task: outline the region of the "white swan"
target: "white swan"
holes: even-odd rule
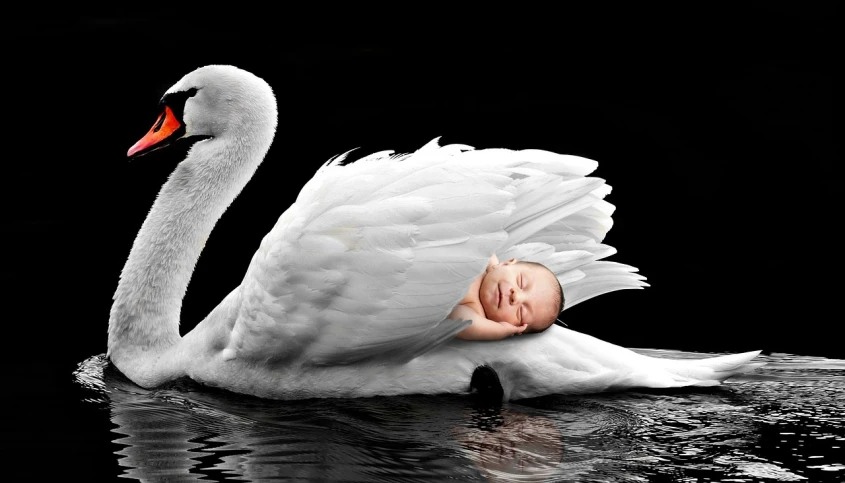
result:
[[[200,323],[182,339],[178,332],[181,303],[204,242],[219,218],[252,176],[271,144],[278,120],[273,90],[261,79],[236,67],[212,65],[197,69],[172,86],[162,98],[162,113],[149,133],[128,151],[130,156],[140,155],[183,137],[201,136],[165,183],[136,238],[117,287],[109,320],[108,357],[129,379],[144,387],[153,387],[182,376],[237,392],[278,399],[467,392],[474,368],[485,364],[497,371],[507,400],[553,393],[583,393],[635,387],[670,387],[714,384],[731,375],[751,369],[754,352],[693,361],[651,358],[555,325],[544,332],[495,342],[468,342],[453,338],[468,322],[444,319],[494,254],[542,262],[557,274],[565,290],[567,307],[608,291],[645,286],[634,267],[598,260],[614,253],[614,249],[600,243],[611,224],[612,205],[602,200],[610,190],[603,180],[586,176],[598,166],[593,160],[535,150],[473,149],[465,145],[438,146],[435,140],[411,155],[393,156],[387,151],[341,166],[342,156],[322,166],[261,243],[242,282]]]

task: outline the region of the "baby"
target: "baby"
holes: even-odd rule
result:
[[[543,331],[553,323],[563,308],[564,299],[562,289],[554,273],[542,264],[511,259],[500,263],[495,253],[489,261],[485,272],[474,281],[467,294],[451,312],[448,318],[455,319],[471,320],[472,324],[457,334],[458,338],[468,340],[497,340],[525,332],[531,333]]]

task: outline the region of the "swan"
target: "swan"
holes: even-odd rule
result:
[[[190,72],[164,93],[155,125],[127,153],[135,158],[184,138],[196,140],[160,190],[135,239],[119,278],[109,317],[107,357],[132,382],[148,389],[185,376],[202,384],[265,398],[290,399],[468,392],[473,370],[484,365],[497,373],[505,401],[557,393],[587,393],[641,387],[658,388],[716,384],[730,376],[753,369],[757,351],[693,360],[672,360],[649,357],[555,324],[544,332],[492,342],[466,341],[453,337],[470,322],[445,318],[482,271],[491,254],[542,263],[556,274],[566,294],[567,308],[606,292],[647,286],[632,266],[601,260],[616,251],[601,241],[611,226],[614,207],[603,199],[611,189],[602,179],[588,176],[597,166],[596,161],[538,150],[476,149],[463,145],[439,145],[437,138],[412,154],[376,153],[349,164],[342,155],[323,163],[260,244],[242,280],[199,324],[182,338],[178,329],[182,301],[204,243],[220,217],[253,175],[271,145],[277,126],[277,106],[272,88],[258,76],[230,65],[208,65]]]

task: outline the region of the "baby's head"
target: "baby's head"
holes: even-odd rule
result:
[[[489,265],[482,281],[479,291],[479,298],[487,318],[491,320],[510,323],[519,326],[528,323],[525,333],[540,332],[552,325],[563,308],[564,300],[562,288],[555,274],[542,264],[511,259],[504,262]]]

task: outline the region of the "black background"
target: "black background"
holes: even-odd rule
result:
[[[216,227],[197,266],[183,306],[182,332],[189,330],[241,280],[254,250],[317,167],[330,157],[356,147],[360,155],[382,150],[413,151],[435,137],[476,147],[539,148],[598,160],[596,173],[615,188],[607,200],[616,205],[615,224],[605,241],[619,250],[610,260],[632,264],[648,277],[651,288],[606,294],[564,312],[570,327],[625,346],[718,352],[756,350],[845,358],[839,333],[840,240],[834,233],[840,219],[834,194],[841,192],[841,178],[833,171],[838,152],[832,121],[834,66],[842,62],[831,47],[833,7],[752,4],[720,10],[597,7],[554,11],[479,11],[469,14],[429,9],[377,18],[366,12],[251,12],[210,16],[208,10],[150,15],[9,16],[5,21],[3,178],[1,227],[7,339],[12,350],[9,388],[22,388],[14,402],[20,410],[34,407],[75,417],[58,392],[70,387],[71,371],[86,357],[104,352],[111,295],[133,240],[161,184],[186,151],[183,146],[127,162],[125,151],[151,127],[161,94],[186,73],[208,63],[234,64],[267,79],[279,98],[280,128],[265,162]]]
[[[182,326],[187,331],[239,282],[256,246],[317,167],[329,157],[357,147],[360,155],[384,149],[411,152],[433,138],[482,147],[538,148],[593,158],[601,163],[596,173],[615,188],[607,199],[618,207],[606,242],[619,249],[612,259],[637,266],[653,286],[643,291],[616,292],[581,304],[565,314],[571,327],[628,346],[721,351],[760,349],[829,356],[843,355],[834,334],[839,241],[832,233],[838,221],[834,196],[841,180],[834,174],[833,67],[825,10],[795,11],[763,5],[728,11],[579,11],[475,18],[442,16],[403,27],[401,20],[320,21],[320,16],[279,20],[249,16],[190,20],[192,16],[20,18],[6,34],[11,66],[7,69],[2,233],[6,263],[2,274],[13,309],[23,309],[9,324],[25,340],[37,332],[41,342],[79,358],[104,351],[109,300],[134,237],[161,184],[186,150],[180,147],[127,162],[124,152],[152,125],[161,93],[186,73],[208,63],[231,63],[262,76],[273,86],[280,103],[280,129],[266,161],[215,229],[198,264],[185,301]]]
[[[117,278],[136,234],[163,181],[185,153],[184,145],[128,162],[124,153],[154,123],[159,96],[183,75],[208,63],[233,64],[267,79],[278,95],[280,118],[278,134],[263,166],[217,225],[201,257],[184,302],[181,328],[186,333],[240,281],[256,247],[317,167],[330,157],[356,147],[361,155],[381,150],[412,151],[439,135],[443,142],[486,147],[537,148],[599,160],[596,173],[615,188],[607,199],[618,207],[606,242],[619,250],[611,259],[637,266],[652,286],[644,290],[615,292],[588,301],[564,313],[570,327],[624,346],[719,352],[757,350],[843,358],[837,311],[841,274],[838,206],[833,195],[842,191],[833,126],[833,70],[842,60],[832,50],[832,6],[780,6],[769,2],[722,9],[584,7],[553,11],[517,9],[458,12],[427,7],[412,11],[235,12],[216,16],[210,4],[184,13],[138,10],[131,15],[6,15],[2,31],[4,112],[0,237],[2,244],[6,340],[4,454],[13,449],[20,474],[47,468],[25,466],[25,458],[66,471],[117,473],[108,423],[85,398],[91,396],[73,383],[72,372],[84,358],[105,352],[108,314]]]
[[[258,243],[322,161],[356,147],[360,155],[380,150],[413,151],[433,138],[480,147],[538,148],[588,157],[601,163],[595,173],[615,188],[607,200],[616,205],[615,224],[605,241],[619,250],[611,259],[637,266],[652,286],[645,290],[612,293],[581,304],[565,314],[571,327],[628,346],[723,351],[759,349],[828,356],[842,355],[835,333],[834,290],[839,278],[834,194],[841,180],[833,173],[835,152],[832,113],[833,66],[824,11],[803,12],[761,6],[722,12],[577,11],[560,13],[558,27],[548,12],[512,17],[444,18],[403,26],[399,20],[314,22],[306,25],[251,16],[192,20],[190,16],[25,18],[26,28],[9,35],[12,68],[7,70],[6,146],[6,154],[2,228],[7,261],[3,276],[13,301],[30,300],[14,328],[44,338],[59,335],[57,350],[77,345],[79,358],[103,351],[110,298],[131,243],[161,184],[185,151],[186,146],[127,162],[125,152],[153,123],[160,94],[187,72],[207,63],[232,63],[268,79],[280,102],[280,129],[266,161],[215,229],[200,260],[185,301],[182,326],[187,331],[239,282]]]

